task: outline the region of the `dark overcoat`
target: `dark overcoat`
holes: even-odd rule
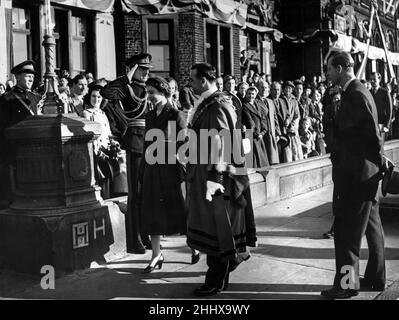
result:
[[[286,97],[282,96],[277,99],[273,99],[274,103],[276,107],[277,118],[279,126],[280,135],[288,135],[289,133],[288,127],[289,128],[292,121],[292,117],[293,115],[292,110],[292,106]],[[280,161],[281,163],[292,161],[293,156],[292,143],[290,139],[290,143],[284,148],[279,147]]]
[[[185,205],[181,187],[182,179],[180,164],[176,160],[176,155],[178,148],[176,141],[177,134],[185,127],[185,123],[180,113],[169,102],[158,116],[155,109],[146,114],[146,134],[151,130],[156,129],[161,130],[165,138],[161,141],[156,141],[157,137],[153,140],[149,141],[145,140],[144,157],[142,163],[142,193],[141,216],[141,230],[144,234],[155,235],[166,235],[180,233],[185,234],[187,229]],[[159,158],[159,163],[149,164],[148,157],[153,155],[159,156],[162,151],[165,155]],[[156,151],[148,149],[154,142],[159,146]],[[171,163],[172,158],[175,163]]]
[[[247,130],[253,130],[253,141],[252,146],[253,150],[251,150],[253,157],[253,161],[252,168],[260,168],[264,167],[269,166],[269,162],[266,148],[263,137],[268,133],[267,111],[265,107],[262,108],[260,105],[261,102],[259,101],[255,101],[254,105],[246,101],[243,106],[242,115],[242,122],[243,126],[245,126]],[[260,138],[259,136],[263,136]]]
[[[302,160],[303,156],[301,144],[298,131],[299,129],[300,112],[298,102],[296,98],[292,95],[286,98],[288,108],[287,111],[288,115],[287,120],[288,118],[289,123],[287,127],[287,132],[290,137],[290,146],[292,153],[292,157],[290,160],[288,157],[288,161],[293,161]]]
[[[373,89],[371,90],[375,103],[377,109],[378,119],[378,123],[384,125],[384,127],[389,128],[392,118],[393,108],[392,101],[391,97],[389,93],[386,89],[380,87],[376,92],[373,92]]]
[[[272,165],[279,163],[279,155],[276,135],[279,135],[279,125],[275,105],[272,99],[266,98],[258,98],[262,103],[260,106],[265,108],[267,117],[267,126],[269,129],[263,138],[267,152],[269,163]]]

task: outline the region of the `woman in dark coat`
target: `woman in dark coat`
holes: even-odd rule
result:
[[[253,143],[251,151],[253,155],[253,161],[252,166],[248,164],[248,167],[257,168],[261,168],[269,165],[267,153],[263,138],[267,132],[267,116],[261,107],[257,105],[255,100],[258,92],[257,88],[253,87],[249,87],[246,93],[246,96],[242,111],[242,124],[245,130],[253,130]]]
[[[186,126],[180,112],[173,107],[168,99],[170,95],[170,89],[168,84],[163,78],[155,77],[147,81],[148,96],[155,108],[146,114],[146,139],[144,147],[144,159],[142,167],[142,192],[141,215],[141,232],[151,235],[152,257],[150,264],[144,269],[144,273],[152,272],[157,265],[161,269],[164,259],[160,247],[160,236],[180,233],[186,234],[187,226],[185,204],[181,186],[184,179],[180,165],[176,160],[176,155],[178,148],[176,144],[176,137],[179,131]],[[148,131],[158,129],[158,134],[149,136]],[[163,135],[161,142],[159,135],[160,131]],[[148,137],[153,137],[151,141],[147,141]],[[175,151],[168,155],[169,150]]]

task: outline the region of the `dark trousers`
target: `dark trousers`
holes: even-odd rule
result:
[[[140,199],[139,174],[140,166],[142,158],[141,154],[131,152],[127,150],[127,156],[126,160],[127,164],[128,192],[128,197],[127,212],[125,218],[126,233],[127,247],[127,252],[131,252],[134,248],[143,247],[140,234]]]
[[[206,272],[205,285],[208,287],[222,289],[224,284],[225,278],[227,281],[229,274],[229,260],[223,259],[219,257],[210,255],[208,253],[207,258],[208,271]]]
[[[354,273],[354,288],[359,290],[359,258],[361,246],[361,241],[364,234],[366,235],[369,251],[369,257],[365,275],[367,282],[373,285],[385,285],[386,278],[385,271],[385,262],[384,235],[379,213],[379,203],[375,200],[373,201],[364,201],[361,206],[358,212],[350,215],[339,215],[335,216],[334,225],[334,236],[336,267],[336,275],[334,281],[334,287],[341,288],[341,278],[348,274],[347,272],[342,274],[341,271],[344,266],[351,266]],[[345,278],[343,282],[348,283]]]

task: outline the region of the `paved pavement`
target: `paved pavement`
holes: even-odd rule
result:
[[[246,262],[242,263],[230,277],[231,284],[229,290],[216,296],[217,299],[321,299],[320,291],[330,287],[333,280],[335,265],[333,240],[323,239],[322,234],[330,228],[332,222],[331,205],[332,185],[306,194],[257,209],[256,216],[259,242],[258,247],[251,250],[253,256]],[[0,269],[0,298],[73,299],[197,299],[192,293],[195,288],[203,283],[206,269],[205,255],[202,255],[199,264],[190,265],[191,254],[183,236],[166,237],[162,242],[165,261],[163,268],[147,275],[140,273],[148,263],[151,255],[149,251],[144,255],[129,255],[122,259],[101,266],[93,264],[91,269],[76,272],[56,280],[54,290],[41,290],[40,279],[14,273]],[[361,292],[359,296],[351,299],[395,299],[399,297],[399,283],[394,283],[399,277],[399,219],[395,221],[384,221],[384,228],[386,236],[387,277],[389,287],[381,296],[379,292]],[[361,275],[364,271],[367,257],[367,248],[365,238],[361,253]]]

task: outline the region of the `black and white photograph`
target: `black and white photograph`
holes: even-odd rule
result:
[[[399,300],[399,0],[0,0],[0,300],[127,300],[143,304],[137,310],[140,319],[170,319],[234,315],[248,318],[264,312],[258,303],[267,300]]]

